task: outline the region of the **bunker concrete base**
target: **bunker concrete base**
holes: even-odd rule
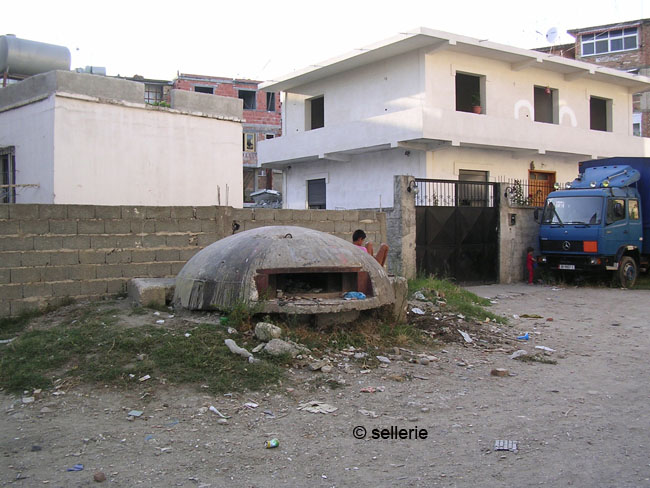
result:
[[[175,282],[175,278],[136,278],[129,280],[127,288],[129,298],[133,303],[143,306],[163,306],[167,303],[170,303],[174,294]]]

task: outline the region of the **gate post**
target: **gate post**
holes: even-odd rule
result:
[[[387,238],[390,249],[389,254],[389,271],[397,275],[412,279],[416,277],[416,225],[415,196],[414,192],[408,190],[410,181],[414,180],[414,176],[400,175],[394,175],[394,199],[392,212],[387,214]]]

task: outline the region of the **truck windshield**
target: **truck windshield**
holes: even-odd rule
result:
[[[576,196],[574,197],[550,197],[547,201],[542,218],[542,224],[583,224],[587,225],[600,224],[602,216],[602,197],[590,196]]]

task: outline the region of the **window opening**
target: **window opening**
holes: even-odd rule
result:
[[[272,139],[276,136],[273,134],[265,134],[265,139],[270,140],[268,139]]]
[[[145,103],[150,104],[155,104],[159,103],[163,101],[163,86],[149,84],[145,84]]]
[[[611,132],[612,131],[611,122],[611,100],[595,97],[590,97],[590,129],[595,130]]]
[[[308,209],[326,209],[326,183],[325,178],[320,179],[308,180],[307,185]]]
[[[314,98],[306,101],[307,117],[306,116],[307,122],[306,130],[312,130],[324,127],[324,98],[323,96]]]
[[[461,73],[456,73],[455,79],[456,97],[456,111],[479,113],[484,112],[481,94],[482,77],[479,76]]]
[[[488,189],[486,185],[467,183],[459,184],[458,193],[458,203],[462,206],[471,206],[478,207],[487,206]],[[486,171],[459,169],[459,181],[468,182],[479,182],[483,183],[488,181],[488,172]]]
[[[538,122],[558,124],[558,116],[557,89],[553,89],[549,87],[534,86],[534,106],[535,114],[534,119]]]
[[[214,87],[208,86],[194,86],[194,91],[196,92],[208,94],[214,94]]]
[[[629,50],[633,50],[638,48],[638,32],[636,27],[631,28],[618,29],[605,32],[585,34],[581,35],[582,56]]]
[[[258,293],[271,299],[283,297],[308,298],[340,298],[343,293],[350,291],[360,291],[369,296],[374,296],[371,282],[368,272],[364,271],[357,267],[315,267],[311,268],[296,268],[258,269],[255,278]]]
[[[608,199],[607,205],[606,224],[608,225],[616,222],[625,219],[625,199]]]
[[[630,199],[628,202],[628,209],[629,219],[632,220],[638,220],[640,219],[639,212],[639,204],[638,200],[634,199]]]
[[[273,92],[267,92],[266,95],[266,101],[267,111],[274,112],[276,111],[275,93]]]
[[[256,92],[247,90],[239,90],[238,94],[238,98],[243,99],[243,109],[248,110],[256,110]]]
[[[243,151],[248,152],[255,152],[255,134],[253,133],[243,133]]]
[[[16,203],[16,189],[14,185],[16,184],[16,177],[14,147],[7,147],[3,148],[0,148],[0,203]]]

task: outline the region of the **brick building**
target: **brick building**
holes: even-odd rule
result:
[[[650,75],[650,18],[596,26],[590,26],[566,31],[576,39],[574,43],[541,48],[536,50],[561,56],[646,76]],[[633,95],[633,134],[639,136],[650,137],[650,93],[646,92]]]
[[[188,74],[180,73],[173,83],[173,88],[178,89],[243,99],[243,134],[242,141],[244,184],[244,203],[252,203],[251,193],[261,189],[270,189],[281,191],[282,187],[282,170],[260,169],[257,163],[257,145],[259,141],[279,137],[281,133],[281,106],[279,92],[264,92],[258,89],[260,81]]]

